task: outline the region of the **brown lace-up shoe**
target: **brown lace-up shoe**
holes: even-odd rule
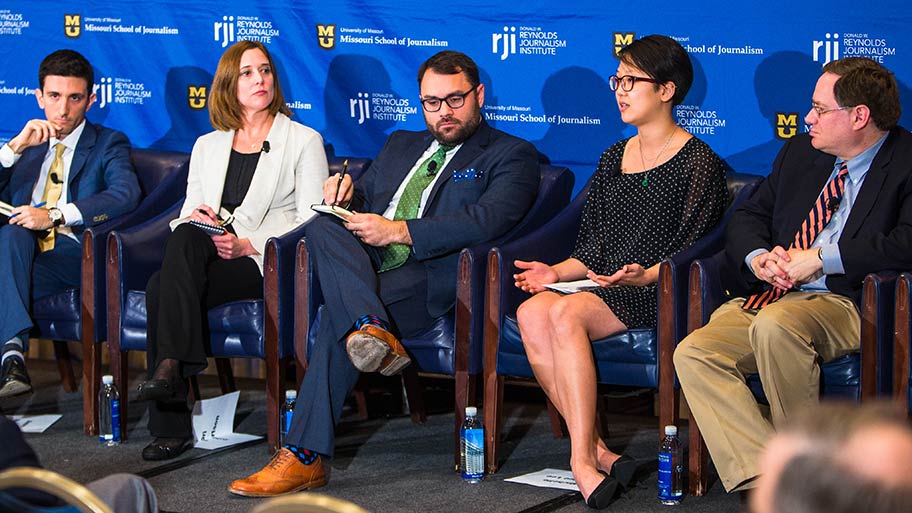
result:
[[[282,448],[262,470],[246,478],[234,481],[228,488],[228,492],[239,495],[253,497],[268,497],[286,494],[308,489],[315,489],[326,485],[327,480],[321,457],[318,456],[312,464],[306,465],[301,462],[296,455],[286,448]]]
[[[411,361],[404,348],[396,337],[388,331],[373,324],[365,324],[358,330],[350,334],[346,341],[346,348],[350,359],[356,368],[363,372],[379,372],[386,376],[395,375],[408,365]]]

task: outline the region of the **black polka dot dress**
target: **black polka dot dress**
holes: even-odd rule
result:
[[[622,156],[629,139],[617,142],[602,154],[586,200],[577,241],[572,256],[598,274],[611,275],[626,264],[635,263],[648,268],[688,247],[715,226],[723,214],[728,198],[723,165],[720,158],[702,141],[693,136],[671,159],[657,167],[643,172],[626,174],[621,172]],[[628,328],[655,327],[657,320],[657,284],[642,287],[628,286],[601,287],[588,292],[599,296]]]

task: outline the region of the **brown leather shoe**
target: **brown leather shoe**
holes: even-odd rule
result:
[[[321,457],[318,456],[312,464],[306,465],[299,460],[296,455],[286,448],[282,448],[262,470],[246,478],[234,481],[228,488],[228,492],[239,495],[253,497],[268,497],[286,494],[308,489],[315,489],[326,485],[327,480]]]
[[[366,324],[357,331],[351,333],[346,340],[346,348],[350,359],[356,368],[363,372],[373,372],[377,371],[386,376],[395,375],[408,365],[411,361],[404,348],[396,337],[388,331],[373,324]]]

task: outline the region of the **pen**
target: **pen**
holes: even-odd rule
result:
[[[42,207],[46,205],[46,202],[41,202],[33,206],[33,208],[38,208]],[[18,214],[19,213],[14,213],[9,216],[9,219],[11,219],[17,216]]]
[[[338,195],[346,173],[349,160],[345,159],[343,162],[342,170],[339,177],[337,185],[337,190],[334,203],[338,203]]]

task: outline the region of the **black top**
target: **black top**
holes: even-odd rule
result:
[[[723,214],[728,198],[723,165],[718,156],[702,141],[693,137],[671,159],[655,168],[638,173],[622,173],[620,167],[628,139],[616,143],[602,154],[587,197],[577,241],[572,255],[597,274],[611,275],[628,263],[636,263],[648,268],[690,246],[716,224]],[[630,286],[601,287],[590,291],[602,299],[627,328],[656,327],[657,307],[657,284],[642,287]]]
[[[249,153],[241,153],[232,149],[228,165],[220,206],[233,213],[236,208],[242,203],[248,191],[261,154],[261,152]]]

